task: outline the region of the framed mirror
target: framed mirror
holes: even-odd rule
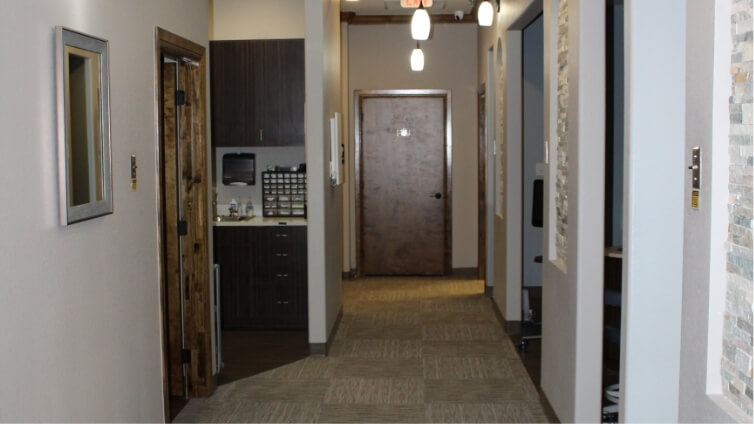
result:
[[[113,213],[110,138],[109,77],[108,41],[62,27],[56,27],[56,64],[58,164],[61,225],[66,225],[108,214]]]

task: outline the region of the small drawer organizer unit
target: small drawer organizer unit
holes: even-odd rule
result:
[[[306,217],[306,202],[307,198],[306,179],[306,173],[280,170],[274,171],[266,171],[262,172],[263,205],[263,217]]]

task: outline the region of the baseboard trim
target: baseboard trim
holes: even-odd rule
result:
[[[348,280],[355,279],[356,277],[356,270],[354,269],[349,270],[351,271],[346,272],[342,272],[342,279],[344,280]]]
[[[478,267],[466,267],[464,268],[453,268],[451,276],[455,278],[470,279],[478,279]]]
[[[310,352],[310,356],[326,356],[327,352],[327,344],[325,343],[310,343],[309,346]]]
[[[494,286],[491,286],[485,285],[485,295],[489,297],[489,298],[493,298],[494,288]],[[494,304],[494,301],[493,302]]]
[[[499,323],[506,333],[507,333],[505,322],[505,320],[498,306],[492,297],[490,297],[490,299],[496,317]]]
[[[548,418],[548,422],[553,423],[561,423],[558,417],[549,401],[549,400],[544,392],[540,387],[538,390],[541,403],[542,403],[545,414]]]
[[[339,329],[340,324],[343,316],[343,308],[341,304],[340,309],[332,330],[328,339],[326,343],[310,343],[309,346],[310,352],[310,356],[327,356],[336,335]]]

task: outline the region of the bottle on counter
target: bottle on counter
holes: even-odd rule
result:
[[[254,210],[253,205],[251,200],[250,199],[246,202],[245,209],[245,215],[248,217],[253,217],[254,215]]]
[[[229,208],[228,208],[230,217],[231,216],[237,216],[238,214],[239,208],[238,203],[235,198],[232,198],[229,204]]]

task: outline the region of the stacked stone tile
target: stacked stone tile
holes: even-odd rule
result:
[[[560,0],[559,5],[558,28],[558,48],[557,52],[558,68],[558,80],[557,95],[558,99],[557,110],[557,134],[558,138],[556,148],[555,202],[556,212],[556,236],[555,245],[557,258],[565,270],[567,266],[567,237],[568,215],[568,100],[569,96],[568,75],[568,0]]]
[[[752,0],[734,0],[732,4],[732,26],[733,49],[731,58],[732,94],[730,98],[729,177],[729,224],[727,264],[727,287],[723,342],[723,355],[721,367],[724,395],[750,417],[752,416],[752,316],[754,312],[752,308],[752,276],[753,272],[752,247],[753,218],[752,213],[753,172],[752,141],[753,130],[752,105]]]

